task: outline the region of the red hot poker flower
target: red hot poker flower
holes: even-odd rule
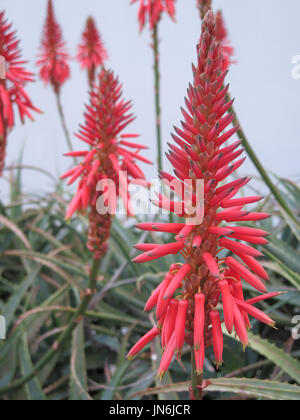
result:
[[[65,41],[63,40],[61,27],[57,21],[55,15],[52,0],[48,0],[48,5],[46,21],[44,26],[42,39],[39,56],[40,58],[37,62],[38,67],[40,67],[40,77],[46,84],[50,83],[57,94],[60,90],[61,86],[70,78],[69,56],[65,47]]]
[[[33,74],[27,71],[23,66],[27,63],[21,59],[21,51],[19,47],[19,41],[16,37],[16,32],[11,29],[11,24],[6,21],[4,10],[0,14],[0,55],[5,59],[6,70],[5,79],[0,79],[0,176],[3,170],[6,150],[7,136],[9,132],[13,127],[15,123],[14,105],[17,107],[22,123],[24,122],[26,116],[33,120],[31,111],[42,112],[34,106],[26,92],[25,87],[28,82],[33,82]]]
[[[96,69],[104,65],[104,61],[108,59],[108,54],[105,48],[99,32],[96,26],[94,19],[90,16],[87,20],[86,25],[84,31],[82,35],[82,41],[78,48],[77,59],[81,65],[81,69],[87,69],[88,73],[89,81],[90,86],[93,82],[94,84]]]
[[[112,71],[103,69],[98,77],[98,84],[94,86],[90,93],[90,103],[86,106],[85,119],[85,124],[81,125],[77,137],[87,146],[87,150],[78,151],[67,153],[66,156],[79,157],[83,159],[80,164],[63,175],[62,179],[69,178],[68,186],[79,180],[77,191],[67,210],[66,218],[70,219],[75,212],[87,212],[89,217],[89,233],[88,248],[95,254],[95,258],[100,258],[106,252],[107,244],[109,238],[112,218],[109,212],[103,215],[98,213],[97,208],[98,199],[102,194],[106,196],[104,205],[114,211],[116,207],[116,197],[120,196],[124,202],[128,215],[132,215],[129,199],[128,184],[138,182],[143,185],[148,186],[144,175],[136,162],[152,163],[139,153],[147,147],[131,141],[139,136],[135,134],[125,134],[124,130],[135,118],[130,112],[132,102],[127,102],[122,99],[122,86]],[[100,181],[103,186],[103,192],[96,191]]]
[[[174,21],[175,17],[175,0],[135,0],[131,0],[131,4],[135,3],[139,1],[139,5],[138,18],[140,25],[140,30],[142,31],[146,24],[148,19],[151,31],[161,18],[163,12],[166,12]]]
[[[151,310],[158,302],[159,295],[168,305],[163,308],[166,314],[172,313],[172,324],[168,316],[160,319],[158,325],[162,332],[162,339],[165,351],[159,371],[160,376],[165,372],[176,349],[180,351],[183,335],[185,342],[194,348],[197,373],[200,375],[203,369],[204,349],[213,343],[217,367],[222,364],[223,354],[223,340],[220,315],[216,308],[223,302],[223,318],[229,333],[235,330],[243,345],[247,345],[247,329],[250,328],[249,315],[269,325],[273,325],[273,320],[252,305],[257,302],[279,294],[264,295],[259,299],[245,303],[243,292],[237,285],[241,285],[241,278],[259,291],[266,291],[265,287],[261,279],[267,280],[267,274],[256,258],[263,255],[253,247],[239,242],[256,243],[257,238],[263,239],[268,233],[259,229],[235,226],[234,222],[263,220],[270,215],[243,210],[244,205],[258,202],[258,197],[235,198],[241,188],[249,182],[249,178],[241,178],[234,181],[225,180],[238,169],[244,161],[240,156],[242,149],[238,149],[240,142],[224,146],[225,142],[235,134],[236,130],[229,127],[234,118],[228,111],[231,105],[227,98],[228,87],[224,87],[224,80],[227,72],[223,70],[222,46],[217,37],[215,18],[212,11],[208,11],[203,21],[201,38],[197,47],[198,59],[197,66],[193,66],[194,82],[188,89],[188,94],[185,100],[187,110],[182,110],[184,118],[181,129],[175,127],[173,138],[177,147],[172,145],[169,157],[181,187],[177,193],[184,200],[185,184],[192,184],[192,200],[197,199],[196,181],[201,177],[204,182],[204,221],[189,222],[191,215],[184,202],[170,203],[166,197],[161,197],[156,204],[162,208],[169,208],[182,218],[182,223],[144,223],[137,226],[141,230],[173,233],[178,244],[177,252],[185,257],[185,263],[172,266],[169,273],[171,277],[167,287],[160,285],[153,293],[146,306],[145,310]],[[136,258],[136,262],[150,261],[176,252],[174,243],[167,245],[157,245]],[[226,260],[219,255],[221,250],[233,253]],[[175,180],[173,176],[163,173],[164,182]],[[187,307],[186,312],[178,309],[182,301]],[[177,306],[168,307],[175,299],[179,302]],[[185,318],[184,336],[181,330]],[[176,324],[174,310],[177,310]],[[170,329],[170,324],[173,328],[173,335]],[[168,335],[163,333],[168,329]]]

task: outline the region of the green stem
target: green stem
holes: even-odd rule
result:
[[[261,163],[258,157],[251,146],[241,126],[236,113],[233,107],[231,107],[231,111],[234,116],[234,122],[235,127],[238,127],[237,133],[242,142],[243,145],[248,155],[257,169],[264,181],[267,185],[274,196],[278,203],[281,207],[290,217],[300,228],[300,224],[297,218],[281,194],[278,188],[274,184]],[[228,101],[232,100],[228,94]]]
[[[158,169],[161,170],[163,169],[162,154],[161,126],[161,117],[160,94],[160,73],[159,64],[160,60],[159,49],[158,26],[156,23],[153,30],[153,40],[154,62],[155,88],[155,102],[156,124],[157,148],[157,152],[158,156],[157,160],[158,164]]]
[[[61,97],[59,92],[55,92],[56,99],[57,103],[57,106],[61,122],[62,126],[65,136],[68,148],[71,153],[74,150],[72,144],[71,138],[68,130],[65,117],[61,100]],[[77,161],[74,157],[74,161],[76,165],[77,163]]]
[[[202,400],[202,389],[197,387],[202,387],[203,383],[203,375],[197,375],[196,366],[195,360],[194,351],[195,350],[191,349],[191,384],[194,396],[197,400]]]
[[[67,327],[57,340],[54,345],[38,362],[35,366],[33,371],[6,387],[0,389],[0,395],[10,391],[16,390],[25,384],[37,375],[44,367],[57,353],[64,345],[71,335],[77,326],[79,321],[84,317],[86,310],[93,295],[85,295],[82,300],[80,305],[77,310],[72,317]],[[89,278],[88,285],[88,289],[93,290],[96,288],[100,262],[99,260],[94,259],[92,269]]]

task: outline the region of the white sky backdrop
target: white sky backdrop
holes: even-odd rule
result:
[[[291,77],[292,57],[300,54],[300,0],[213,0],[215,9],[222,8],[238,63],[232,67],[227,80],[231,83],[231,94],[236,97],[236,109],[250,141],[266,168],[282,176],[291,176],[299,173],[300,143],[299,139],[300,93],[300,80],[296,81]],[[150,147],[149,158],[155,160],[155,143],[152,52],[149,47],[150,35],[147,28],[140,36],[137,21],[137,6],[129,6],[129,0],[54,0],[55,11],[62,26],[69,52],[74,56],[86,18],[93,14],[110,55],[108,66],[115,70],[123,83],[125,97],[133,100],[135,113],[137,118],[130,131],[142,133],[141,141]],[[177,25],[165,16],[162,22],[160,33],[162,88],[162,123],[164,144],[170,140],[170,132],[174,124],[178,124],[181,118],[180,110],[188,83],[192,79],[191,62],[196,60],[195,47],[200,35],[200,22],[195,0],[177,0]],[[25,148],[23,163],[40,166],[56,175],[61,174],[69,165],[69,160],[61,155],[67,150],[57,111],[54,96],[50,88],[45,88],[40,80],[26,88],[34,103],[44,111],[44,115],[37,115],[34,123],[28,121],[24,127],[18,124],[9,138],[7,165],[17,161],[22,144]],[[46,0],[0,0],[0,9],[5,9],[7,18],[14,23],[22,42],[23,55],[29,62],[28,68],[36,73],[35,63],[46,9]],[[86,74],[81,71],[77,62],[72,61],[72,78],[63,88],[62,99],[70,133],[76,131],[79,123],[83,122],[84,104],[87,100],[87,87]],[[23,181],[24,191],[51,191],[51,181],[42,175],[25,170]],[[156,177],[156,168],[145,168],[148,177]],[[250,162],[243,169],[244,173],[255,173]],[[4,195],[7,190],[7,183],[1,180],[0,190]],[[82,143],[73,137],[75,147],[81,149]]]

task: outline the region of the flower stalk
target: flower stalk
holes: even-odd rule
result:
[[[71,153],[74,150],[68,128],[67,127],[66,119],[64,114],[63,107],[62,105],[60,92],[58,91],[59,92],[55,92],[57,107],[63,130],[67,144],[68,149]],[[77,162],[76,158],[74,158],[74,162],[76,163]]]
[[[156,23],[153,29],[153,42],[154,64],[154,68],[155,90],[155,105],[156,127],[157,151],[157,164],[160,172],[163,168],[163,154],[162,149],[161,126],[161,114],[160,93],[161,95],[160,86],[160,59],[159,46],[158,23]]]

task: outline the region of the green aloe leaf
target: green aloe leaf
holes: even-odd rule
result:
[[[232,393],[237,394],[251,398],[255,398],[269,400],[300,400],[300,388],[299,386],[265,380],[242,378],[214,378],[206,380],[207,389],[206,387],[204,392],[213,392]],[[137,393],[131,396],[132,400],[134,398],[162,394],[166,395],[175,392],[187,392],[190,384],[189,382],[182,382],[150,388]]]
[[[6,319],[7,328],[9,328],[14,319],[17,310],[22,300],[25,296],[29,288],[33,283],[41,268],[40,266],[36,266],[36,267],[32,269],[31,273],[25,278],[21,284],[10,298],[7,303],[4,307],[2,313]]]
[[[27,334],[24,332],[19,348],[19,354],[20,364],[23,377],[24,376],[33,370],[33,366],[30,355],[28,344]],[[24,386],[25,390],[29,400],[46,400],[46,396],[43,392],[41,385],[37,377],[35,377]]]
[[[257,398],[269,400],[300,400],[300,387],[293,385],[265,380],[242,378],[231,378],[229,379],[223,378],[213,379],[209,380],[210,384],[206,390],[208,392],[216,392],[233,393],[253,398]]]
[[[293,379],[300,384],[300,362],[289,354],[284,351],[268,341],[258,336],[248,332],[249,342],[249,347],[257,352],[269,360],[279,367]],[[225,334],[233,339],[238,339],[234,336],[229,335],[224,328],[223,330]]]
[[[86,365],[86,361],[84,339],[84,333],[83,322],[81,322],[74,331],[73,335],[72,346],[70,376],[70,400],[76,401],[77,400],[81,401],[92,400],[88,393]]]

